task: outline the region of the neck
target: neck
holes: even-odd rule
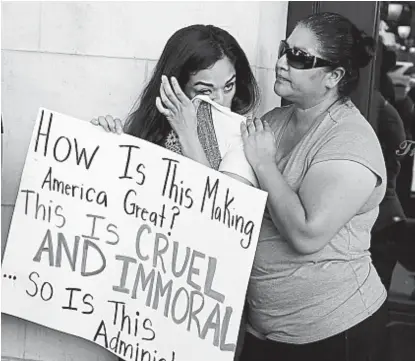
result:
[[[323,113],[335,103],[339,98],[336,94],[330,94],[330,96],[327,96],[322,99],[316,100],[307,104],[296,104],[295,111],[295,117],[298,122],[303,124],[310,123],[314,121],[316,117]]]

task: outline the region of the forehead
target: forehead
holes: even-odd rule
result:
[[[189,83],[194,84],[198,82],[210,83],[216,85],[220,85],[226,83],[232,76],[236,74],[235,68],[229,59],[226,57],[219,60],[214,64],[210,68],[202,70],[194,74],[190,74]]]
[[[297,25],[291,34],[287,41],[290,47],[295,47],[299,49],[303,50],[313,55],[317,55],[319,52],[319,43],[316,37],[313,32],[306,27],[301,25]]]

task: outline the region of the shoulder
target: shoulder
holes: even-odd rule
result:
[[[330,115],[325,125],[326,130],[319,138],[316,142],[313,154],[313,163],[329,160],[350,160],[361,164],[367,167],[377,174],[382,181],[386,178],[386,171],[382,151],[377,135],[370,124],[355,106],[351,102],[335,109]]]
[[[378,143],[378,138],[372,126],[350,100],[329,114],[330,129],[327,135],[331,139],[336,139],[339,141],[354,142],[361,142],[362,145],[367,145],[371,144],[377,147]]]
[[[357,157],[368,160],[380,166],[383,162],[383,155],[380,143],[376,134],[373,128],[365,118],[359,112],[345,117],[335,122],[331,128],[321,140],[322,141],[321,146],[327,153],[342,154],[345,158],[350,157],[350,159]]]

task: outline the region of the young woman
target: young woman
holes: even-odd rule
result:
[[[176,31],[167,42],[150,80],[137,102],[137,108],[129,115],[124,127],[121,120],[108,115],[92,119],[91,123],[101,126],[108,131],[119,133],[126,133],[159,145],[211,167],[208,157],[203,148],[197,132],[196,105],[191,101],[195,96],[202,95],[206,96],[219,105],[228,108],[233,112],[246,116],[252,114],[259,102],[259,90],[246,55],[234,37],[224,30],[211,25],[193,25]],[[246,184],[256,185],[257,181],[245,157],[242,145],[219,164],[218,170]],[[236,354],[240,352],[241,342],[238,342]],[[244,172],[233,172],[234,169],[244,169]],[[243,177],[235,173],[250,175]],[[211,142],[209,137],[205,142]],[[243,336],[243,326],[241,330]]]
[[[93,124],[100,125],[108,131],[120,133],[124,130],[129,134],[162,146],[211,167],[198,135],[196,116],[196,107],[192,100],[196,95],[205,95],[218,104],[225,107],[238,114],[247,115],[255,109],[259,100],[259,90],[245,53],[233,36],[224,30],[211,25],[193,25],[178,30],[167,42],[150,80],[138,101],[138,107],[129,115],[124,128],[121,121],[110,116],[102,116],[92,120]],[[248,180],[222,169],[218,169],[243,182],[253,184],[254,180]],[[241,162],[246,161],[241,146],[240,150],[242,157],[236,157]]]

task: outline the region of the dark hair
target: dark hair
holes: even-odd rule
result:
[[[339,66],[345,68],[345,73],[338,85],[338,91],[340,96],[347,96],[357,87],[359,79],[359,69],[368,65],[374,54],[374,39],[361,31],[348,19],[338,14],[334,13],[325,12],[311,15],[300,21],[299,24],[304,26],[311,30],[315,35],[319,43],[319,51],[322,57],[330,61],[334,64],[333,69]]]
[[[159,95],[162,75],[169,77],[175,76],[183,90],[189,79],[190,75],[213,66],[219,60],[227,56],[234,66],[236,71],[236,89],[231,108],[235,112],[244,114],[254,109],[258,102],[259,98],[258,86],[249,64],[247,57],[233,36],[224,30],[211,25],[193,25],[181,29],[174,33],[168,41],[153,72],[151,79],[144,89],[140,98],[138,108],[129,115],[126,124],[126,133],[130,134],[160,145],[171,130],[171,126],[164,115],[160,114],[155,105],[156,99]]]

